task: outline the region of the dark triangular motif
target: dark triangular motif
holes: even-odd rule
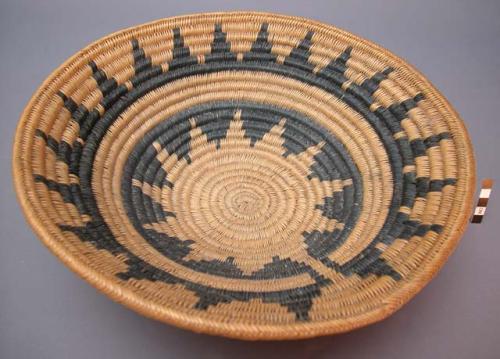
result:
[[[276,55],[271,54],[272,44],[268,40],[269,36],[268,27],[268,23],[263,23],[255,40],[251,47],[250,51],[244,54],[243,59],[245,61],[253,61],[257,60],[262,61],[276,61]]]
[[[95,62],[91,60],[89,63],[93,73],[93,77],[97,83],[99,88],[102,93],[104,97],[106,96],[117,87],[117,81],[113,78],[108,78],[105,72],[97,66]]]
[[[222,31],[222,27],[221,24],[215,24],[214,35],[214,39],[211,45],[211,53],[213,53],[228,52],[230,48],[230,43],[226,41],[227,35],[226,33]]]
[[[399,103],[395,103],[389,106],[388,109],[395,118],[399,121],[401,121],[407,118],[407,114],[409,111],[417,106],[419,102],[425,98],[422,93],[419,93],[413,97],[403,101]]]
[[[137,39],[132,39],[132,44],[134,64],[135,73],[137,74],[151,68],[151,59],[148,55],[148,57],[145,56],[144,48],[140,47],[139,43]]]
[[[161,73],[162,71],[161,66],[152,64],[151,56],[146,56],[144,50],[140,45],[138,39],[132,39],[133,56],[134,62],[135,75],[130,79],[130,82],[134,88],[141,83]],[[115,92],[116,98],[124,94],[128,91],[127,87],[123,84],[118,86]]]
[[[189,47],[185,45],[184,41],[184,37],[182,36],[180,28],[172,28],[173,36],[173,55],[172,60],[169,64],[169,69],[172,70],[185,66],[197,64],[198,61],[196,57],[192,56],[191,55]]]
[[[222,31],[222,24],[215,24],[214,33],[213,32],[214,39],[211,45],[211,53],[205,55],[205,62],[207,63],[215,61],[236,61],[236,54],[230,51],[231,44],[227,40],[227,34]]]
[[[312,44],[312,37],[315,33],[311,31],[309,31],[306,35],[304,39],[301,40],[297,46],[291,51],[289,57],[288,55],[287,59],[292,59],[292,58],[302,62],[307,62],[310,55],[310,51],[309,51]]]
[[[78,105],[76,103],[72,98],[65,95],[62,91],[58,91],[57,94],[63,101],[63,104],[66,109],[72,114],[78,109]]]
[[[172,30],[174,35],[173,42],[174,42],[173,57],[174,59],[179,58],[186,57],[190,56],[190,52],[189,48],[184,46],[184,39],[180,32],[180,28],[175,28]]]
[[[64,106],[71,114],[71,119],[78,123],[80,128],[79,136],[82,140],[86,140],[87,137],[96,122],[100,117],[99,112],[95,109],[89,111],[84,104],[77,105],[74,100],[70,97],[66,96],[62,91],[58,91],[57,94],[63,101]]]
[[[309,30],[305,37],[299,43],[295,48],[293,48],[289,55],[285,58],[284,63],[286,65],[299,68],[306,71],[310,72],[314,69],[314,65],[308,62],[308,60],[311,54],[310,52],[310,48],[312,45],[312,39],[314,32]]]
[[[379,88],[380,84],[383,80],[387,79],[389,74],[394,70],[392,67],[388,67],[380,72],[376,72],[373,76],[365,80],[359,85],[353,82],[348,86],[347,92],[353,95],[358,99],[364,102],[368,106],[372,105],[375,102],[372,96],[375,91]]]
[[[332,59],[328,65],[319,71],[319,74],[327,74],[329,70],[330,71],[336,72],[340,74],[344,74],[347,68],[346,64],[350,57],[351,56],[352,48],[351,46],[348,46],[339,56],[334,59]]]
[[[340,86],[348,79],[343,75],[347,69],[347,62],[351,55],[352,48],[353,47],[349,46],[337,57],[331,60],[329,64],[320,70],[318,71],[317,75],[330,81]]]
[[[376,72],[373,76],[367,79],[362,82],[361,87],[363,88],[371,95],[379,88],[380,84],[383,80],[387,79],[389,74],[394,70],[392,67],[387,67],[387,68],[380,72]]]
[[[47,147],[57,154],[59,143],[55,138],[50,135],[48,135],[41,130],[40,129],[36,129],[35,133],[35,137],[41,138],[45,143]]]

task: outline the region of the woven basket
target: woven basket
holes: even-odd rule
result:
[[[115,300],[151,318],[196,331],[245,339],[292,339],[343,332],[381,320],[400,308],[430,280],[451,253],[465,228],[471,210],[475,173],[471,144],[462,122],[444,98],[412,67],[380,47],[331,26],[300,18],[271,14],[235,12],[193,15],[166,19],[121,31],[95,42],[66,61],[42,84],[25,109],[16,133],[13,163],[17,194],[29,222],[44,243],[70,268]]]

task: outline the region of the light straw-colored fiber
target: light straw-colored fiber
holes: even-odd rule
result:
[[[24,111],[15,136],[13,161],[15,187],[23,210],[38,236],[66,265],[111,298],[151,318],[196,331],[244,339],[296,339],[348,331],[384,319],[413,297],[439,270],[457,244],[471,214],[475,169],[471,144],[462,121],[441,94],[413,67],[380,47],[334,27],[306,19],[265,13],[236,12],[192,15],[166,19],[120,31],[91,44],[61,65],[38,89]]]

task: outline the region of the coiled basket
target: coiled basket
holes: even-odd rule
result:
[[[28,220],[40,238],[65,264],[111,298],[151,318],[196,331],[245,339],[292,339],[343,332],[381,320],[400,308],[432,278],[456,245],[467,224],[475,182],[473,154],[464,124],[440,93],[412,67],[380,47],[334,27],[306,19],[272,14],[238,12],[191,15],[166,19],[120,31],[91,44],[61,65],[40,87],[24,110],[16,133],[13,162],[16,192]]]

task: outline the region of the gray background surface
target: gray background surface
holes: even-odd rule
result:
[[[222,1],[118,0],[52,1],[0,0],[0,242],[0,358],[210,358],[215,357],[256,358],[277,357],[300,358],[500,358],[500,281],[499,277],[500,187],[495,189],[483,224],[470,226],[458,248],[442,271],[422,292],[401,310],[385,321],[357,331],[337,336],[294,342],[244,342],[191,333],[147,319],[113,302],[95,290],[65,267],[39,242],[25,221],[13,192],[10,164],[13,134],[21,111],[39,84],[64,60],[92,41],[117,30],[163,17],[197,12],[225,10],[260,10],[308,17],[338,26],[382,45],[410,62],[423,72],[452,103],[465,121],[475,146],[478,177],[500,178],[498,138],[500,134],[498,108],[500,97],[500,1],[305,1]]]

